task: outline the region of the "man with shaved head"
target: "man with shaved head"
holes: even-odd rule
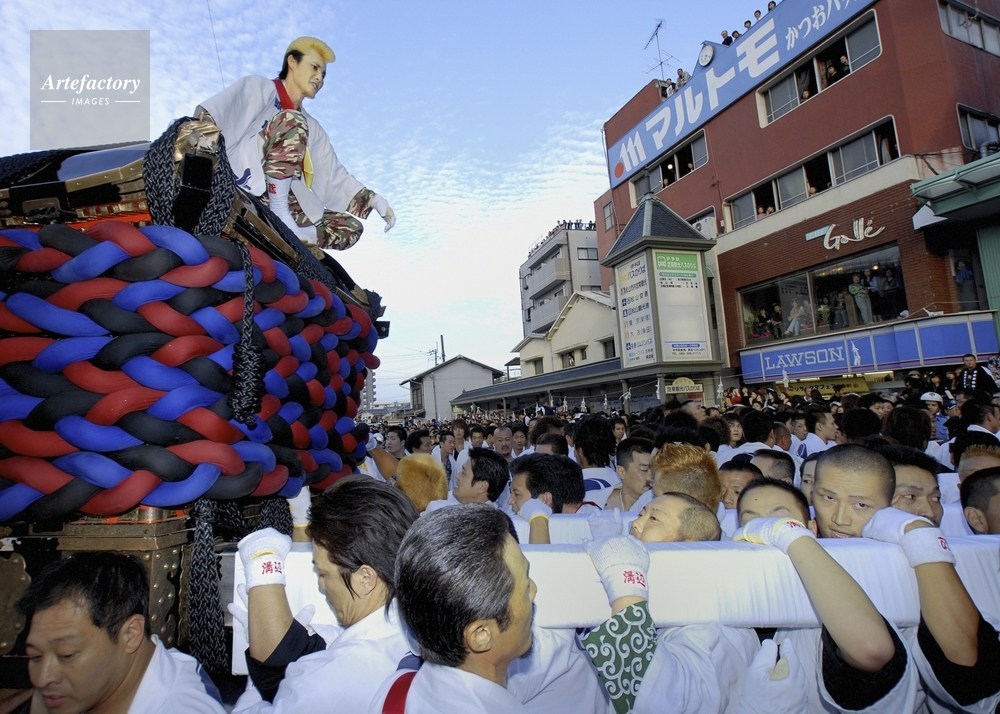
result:
[[[722,535],[716,515],[698,499],[683,493],[666,493],[648,502],[632,526],[630,535],[623,537],[620,513],[615,511],[593,514],[588,520],[594,539],[584,544],[604,585],[613,613],[610,619],[581,638],[611,698],[616,712],[727,711],[738,702],[749,704],[759,698],[774,698],[743,690],[744,677],[761,647],[754,631],[712,624],[656,628],[649,613],[647,576],[650,561],[646,543],[715,541]],[[774,666],[773,652],[769,652],[770,666]]]
[[[921,621],[918,628],[908,628],[904,633],[921,673],[924,682],[935,697],[955,708],[977,703],[974,711],[992,711],[1000,701],[1000,645],[995,622],[987,622],[974,605],[955,569],[955,558],[940,530],[928,519],[891,507],[896,489],[896,475],[890,462],[880,454],[858,445],[842,445],[828,450],[818,460],[812,498],[820,537],[866,537],[900,546],[914,570],[921,604]],[[892,707],[894,711],[910,711],[907,707]]]

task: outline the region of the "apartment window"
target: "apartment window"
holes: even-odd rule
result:
[[[968,111],[963,109],[960,113],[960,125],[964,146],[977,151],[987,144],[1000,142],[1000,131],[998,131],[1000,120],[996,117],[980,113]]]
[[[839,184],[874,170],[879,165],[874,136],[873,134],[866,134],[832,152],[836,182]]]
[[[873,14],[868,21],[836,39],[814,55],[803,61],[786,76],[762,91],[767,123],[771,123],[817,94],[825,90],[878,57],[881,50],[877,26]]]
[[[598,260],[598,252],[597,248],[593,248],[579,247],[577,250],[578,260]]]
[[[615,343],[613,339],[602,342],[603,351],[605,359],[610,359],[616,357]]]
[[[532,309],[531,308],[527,308],[524,312],[524,320],[527,324],[531,322],[531,313]]]
[[[755,218],[754,198],[752,192],[748,192],[730,202],[733,216],[734,228],[738,229],[753,222]]]
[[[939,8],[942,29],[947,35],[996,55],[1000,55],[1000,21],[965,9],[949,3],[940,3]]]
[[[658,165],[651,169],[645,174],[635,181],[635,191],[637,200],[649,193],[657,193],[664,184],[661,171],[661,167]]]
[[[767,123],[773,122],[799,105],[796,76],[793,74],[767,90],[765,94],[767,110]]]
[[[560,355],[561,359],[562,366],[564,369],[574,367],[576,363],[575,358],[573,352],[568,352]]]
[[[543,374],[543,359],[536,359],[532,360],[530,364],[532,365],[534,375],[539,375]]]
[[[584,285],[580,287],[582,292],[601,292],[601,285]]]
[[[900,157],[892,121],[887,121],[872,130],[808,161],[780,176],[757,186],[729,202],[734,229],[738,229],[779,210],[791,207],[816,194],[869,172]],[[973,135],[970,122],[965,122],[970,136],[982,134],[982,130],[978,124]],[[996,136],[996,123],[993,132],[990,136]]]
[[[875,21],[870,21],[846,37],[847,54],[850,72],[856,71],[876,58],[880,52],[880,43]]]
[[[580,349],[580,360],[581,362],[586,361],[587,357],[587,349],[588,348],[584,347]]]
[[[808,197],[804,167],[799,167],[780,177],[776,180],[781,208],[786,208],[801,202]]]
[[[664,187],[668,186],[706,164],[708,160],[707,144],[704,132],[700,132],[696,137],[663,160],[633,182],[636,200],[648,193],[656,194]]]
[[[610,230],[614,224],[613,215],[613,202],[608,202],[603,209],[604,221],[604,225],[605,231]]]

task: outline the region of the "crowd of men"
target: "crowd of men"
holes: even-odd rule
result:
[[[705,409],[698,402],[672,403],[635,415],[536,415],[483,426],[460,418],[448,423],[374,427],[360,471],[314,496],[305,491],[289,502],[295,527],[291,537],[268,528],[245,537],[238,547],[246,578],[232,614],[247,636],[248,689],[235,705],[235,712],[311,712],[333,707],[353,712],[835,712],[996,711],[1000,701],[1000,602],[974,603],[947,540],[954,534],[1000,535],[1000,398],[971,388],[959,391],[947,417],[934,391],[893,402],[877,394],[843,395],[837,415],[821,397],[759,410],[746,405]],[[60,562],[35,582],[19,604],[30,624],[27,653],[38,712],[221,711],[216,692],[195,661],[150,637],[141,565],[123,555],[81,554]],[[778,549],[788,560],[813,605],[820,627],[776,630],[711,624],[658,627],[650,613],[650,544],[739,540]],[[607,594],[611,618],[581,632],[540,627],[532,621],[536,587],[516,534],[528,532],[528,544],[548,544],[554,518],[586,513],[589,538],[582,543]],[[829,538],[871,539],[899,546],[914,574],[921,613],[918,627],[899,627],[880,612],[869,595],[822,545]],[[284,565],[294,541],[311,541],[315,572],[339,627],[310,626],[310,613],[291,613]],[[908,580],[883,584],[891,594],[912,586]],[[944,415],[948,439],[933,438]],[[941,531],[947,511],[961,520]],[[742,598],[738,581],[727,596]]]

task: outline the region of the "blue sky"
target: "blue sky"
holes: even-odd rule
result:
[[[95,0],[5,0],[0,4],[1,56],[6,71],[0,74],[0,155],[29,151],[29,30],[130,29],[151,31],[151,136],[156,137],[171,121],[245,74],[276,75],[286,45],[298,35],[315,35],[330,44],[337,56],[316,99],[306,105],[325,127],[342,162],[360,181],[386,196],[398,216],[396,228],[386,235],[377,216],[354,249],[337,256],[359,283],[382,294],[393,332],[378,348],[377,400],[409,396],[397,383],[433,364],[426,355],[443,333],[449,358],[461,354],[500,368],[522,336],[517,271],[531,245],[561,219],[593,220],[593,203],[608,187],[601,135],[602,124],[659,71],[647,72],[656,61],[655,43],[642,49],[661,18],[660,48],[674,57],[666,70],[670,77],[680,65],[691,71],[703,39],[719,40],[720,29],[735,30],[767,3],[744,0],[575,2],[369,1],[363,2],[190,0],[109,4]],[[218,45],[218,57],[209,18],[210,8]]]

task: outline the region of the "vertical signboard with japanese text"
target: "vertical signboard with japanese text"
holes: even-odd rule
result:
[[[645,253],[642,253],[615,267],[617,309],[622,340],[622,367],[630,367],[654,362],[656,358],[652,306],[652,291]]]
[[[652,254],[654,262],[654,283],[659,325],[659,339],[662,361],[710,360],[712,356],[704,279],[700,254],[696,252],[679,252],[654,250]]]

